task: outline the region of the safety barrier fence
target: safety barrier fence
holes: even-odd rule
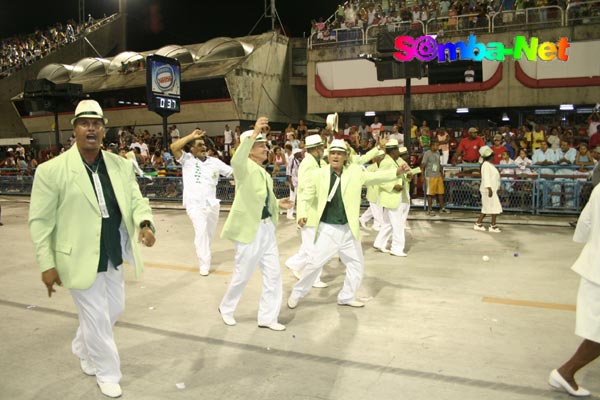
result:
[[[518,30],[586,24],[600,23],[600,0],[576,2],[568,4],[566,8],[554,5],[496,12],[492,12],[488,14],[474,14],[441,16],[424,21],[405,21],[380,25],[371,25],[366,28],[343,28],[330,30],[328,35],[314,33],[309,36],[307,43],[308,48],[312,49],[321,46],[346,45],[350,44],[359,45],[375,42],[378,34],[383,30],[391,32],[400,32],[410,27],[415,28],[415,24],[420,26],[425,35],[439,35],[445,33],[456,33],[465,34],[486,32],[491,33],[504,32],[510,30]]]
[[[499,197],[504,211],[520,213],[539,214],[549,213],[558,214],[577,214],[587,202],[592,190],[592,185],[589,179],[591,168],[582,171],[576,167],[562,166],[529,166],[524,170],[514,166],[498,166],[502,173],[501,186]],[[445,170],[444,185],[445,189],[444,200],[447,208],[459,210],[478,210],[481,206],[479,164],[461,164],[456,166],[446,165]],[[183,190],[182,178],[174,173],[170,175],[137,178],[143,195],[153,201],[166,201],[181,202]],[[33,176],[20,173],[13,169],[0,169],[0,195],[14,195],[27,196],[31,194]],[[224,204],[232,204],[235,193],[235,184],[233,179],[221,179],[218,184],[216,196]],[[278,198],[289,197],[290,190],[285,177],[273,177],[274,192]],[[365,198],[366,189],[363,188],[363,206],[369,205]],[[426,189],[423,181],[423,193],[426,193]],[[413,184],[413,192],[418,188]],[[174,167],[171,172],[177,171]]]

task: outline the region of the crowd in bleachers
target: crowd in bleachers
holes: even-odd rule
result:
[[[89,14],[87,22],[78,24],[70,18],[65,24],[58,22],[44,30],[38,29],[33,33],[25,35],[18,35],[0,40],[0,79],[4,78],[41,59],[60,48],[75,41],[83,32],[89,29],[93,29],[94,25],[104,20],[96,21]]]
[[[331,17],[325,20],[321,18],[311,20],[311,38],[318,41],[327,41],[334,38],[336,29],[346,29],[359,28],[365,30],[369,27],[403,23],[426,23],[430,20],[439,18],[445,20],[440,28],[454,29],[459,28],[472,28],[487,25],[487,16],[492,16],[496,13],[506,11],[514,11],[504,16],[499,22],[508,23],[524,21],[524,10],[530,8],[552,6],[557,6],[565,9],[570,2],[574,17],[588,17],[600,15],[600,3],[583,4],[576,6],[582,1],[554,0],[419,0],[415,1],[397,0],[351,0],[339,5]],[[553,11],[546,9],[541,9],[535,15],[538,21],[543,23],[548,21]],[[459,19],[458,16],[468,16],[468,18]]]

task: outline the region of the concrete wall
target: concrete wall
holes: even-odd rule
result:
[[[597,86],[533,89],[523,86],[515,77],[515,61],[507,59],[503,64],[502,80],[497,86],[487,91],[453,92],[434,94],[412,95],[412,110],[452,109],[458,107],[481,108],[504,107],[522,107],[544,105],[555,105],[563,103],[586,104],[596,104],[599,99]],[[403,110],[403,96],[375,96],[332,98],[324,98],[315,89],[315,76],[319,62],[357,59],[360,53],[375,53],[375,44],[371,45],[319,48],[309,51],[308,62],[307,92],[309,113],[324,114],[334,112],[363,112],[367,110],[385,111]],[[523,35],[527,37],[538,37],[542,41],[557,41],[559,37],[566,36],[570,42],[580,42],[600,39],[600,32],[597,25],[527,31],[512,31],[508,33],[492,34],[477,34],[477,40],[482,43],[495,42],[510,44],[516,35]],[[465,40],[465,37],[455,37],[447,35],[443,38],[452,41]],[[600,55],[596,52],[592,56],[596,66],[600,65]]]
[[[94,50],[81,38],[74,43],[64,47],[31,65],[4,79],[0,80],[0,137],[28,136],[27,130],[9,99],[24,91],[25,81],[36,79],[39,71],[45,66],[51,63],[70,64],[74,63],[85,57],[96,57]],[[114,21],[107,23],[96,30],[87,34],[87,38],[102,56],[108,56],[121,50],[123,41],[124,19],[121,15],[117,15]]]
[[[284,122],[289,121],[297,121],[305,115],[305,105],[303,96],[299,96],[290,83],[290,52],[288,52],[288,39],[284,36],[273,33],[264,34],[270,41],[257,48],[240,67],[227,74],[226,79],[230,92],[238,111],[239,120],[256,120],[257,116],[262,115],[268,116],[272,121]]]

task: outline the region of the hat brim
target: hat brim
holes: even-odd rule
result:
[[[102,119],[105,125],[108,124],[108,119],[102,116],[96,115],[80,115],[71,119],[71,125],[74,126],[76,120],[81,118],[96,119]]]

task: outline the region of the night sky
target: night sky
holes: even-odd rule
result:
[[[247,35],[264,12],[264,0],[238,0],[234,1],[220,0],[185,1],[177,0],[128,0],[127,10],[128,16],[128,50],[141,51],[159,48],[168,44],[180,44],[201,43],[215,37],[224,36],[235,37]],[[78,20],[78,0],[34,1],[2,0],[0,6],[0,37],[5,38],[17,34],[33,33],[36,28],[44,29],[55,22],[65,23],[69,19]],[[311,18],[329,17],[335,10],[340,0],[278,0],[276,7],[287,34],[296,37],[302,37],[305,31],[308,36]],[[118,0],[85,0],[85,16],[91,13],[94,18],[100,18],[103,14],[110,15],[118,10]],[[271,22],[264,19],[254,32],[256,34],[270,30]]]

